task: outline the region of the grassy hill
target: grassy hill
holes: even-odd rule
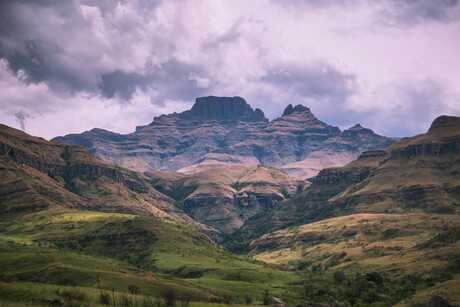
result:
[[[102,289],[106,292],[115,291],[117,296],[129,293],[128,285],[136,285],[140,295],[162,298],[166,293],[173,291],[176,299],[197,301],[238,302],[261,300],[265,290],[289,300],[295,300],[298,287],[294,283],[300,278],[292,272],[283,271],[259,261],[232,254],[217,245],[205,235],[189,225],[148,216],[140,216],[94,212],[60,210],[32,216],[20,220],[2,224],[0,230],[0,279],[10,288],[26,289],[31,285],[36,288],[55,289],[64,289],[68,286],[83,287],[81,291],[97,300],[98,278]],[[38,294],[32,296],[37,300]]]
[[[356,214],[334,218],[299,226],[294,226],[265,235],[251,242],[251,255],[256,259],[285,266],[294,269],[303,270],[308,276],[306,284],[313,279],[330,279],[339,273],[343,274],[344,281],[355,282],[356,276],[377,273],[388,280],[388,288],[379,294],[392,296],[392,300],[385,300],[382,296],[374,300],[403,304],[427,302],[430,294],[441,294],[453,303],[460,304],[458,289],[460,282],[460,215],[447,215],[414,213],[412,214]],[[338,299],[344,299],[336,291],[342,287],[337,285],[334,289],[330,289],[328,293]],[[351,295],[350,298],[365,300],[366,290],[358,295]],[[310,292],[310,299],[325,300]]]

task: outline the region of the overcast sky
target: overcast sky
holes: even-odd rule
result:
[[[133,132],[136,126],[150,123],[155,115],[190,109],[196,97],[209,95],[244,97],[252,107],[260,107],[270,119],[277,118],[288,104],[308,106],[320,120],[343,129],[358,123],[386,136],[410,136],[425,132],[434,118],[443,114],[460,116],[460,6],[457,0],[256,0],[163,1],[141,0],[131,1],[93,0],[0,0],[0,122],[48,139],[60,135],[79,133],[97,127],[121,133]]]

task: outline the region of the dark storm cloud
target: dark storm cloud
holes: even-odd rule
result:
[[[119,71],[102,75],[102,81],[100,86],[105,97],[111,98],[117,95],[121,98],[127,100],[131,99],[137,88],[144,91],[148,88],[154,89],[157,93],[155,100],[161,103],[166,99],[193,101],[194,98],[204,95],[204,93],[211,90],[208,86],[205,88],[198,86],[195,77],[205,77],[207,73],[199,66],[189,64],[173,59],[165,63],[151,67],[147,67],[147,71],[145,74],[133,73],[126,73]]]
[[[440,22],[444,23],[460,19],[460,13],[458,0],[388,0],[378,11],[379,18],[384,22],[391,25],[404,25],[409,26],[427,22]]]
[[[0,33],[0,58],[6,59],[9,67],[16,75],[19,71],[23,71],[22,81],[33,83],[46,82],[53,90],[62,91],[74,91],[94,89],[94,81],[98,78],[81,68],[90,63],[85,63],[85,59],[73,58],[69,52],[72,48],[72,38],[89,26],[88,22],[83,18],[81,10],[74,1],[50,1],[2,1],[0,5],[0,18],[1,22]],[[63,42],[64,37],[67,41]]]
[[[126,73],[119,71],[115,71],[115,72],[102,75],[102,81],[100,86],[105,97],[109,98],[113,98],[117,94],[121,98],[126,100],[130,100],[137,87],[144,90],[149,82],[149,78],[141,74],[135,73]]]
[[[162,1],[130,1],[129,12],[124,11],[117,6],[129,1],[96,1],[92,0],[72,1],[21,1],[1,2],[0,13],[1,26],[0,33],[0,58],[6,59],[8,67],[26,83],[46,83],[54,92],[71,93],[82,91],[100,94],[107,98],[119,97],[123,100],[130,100],[137,89],[143,91],[154,89],[158,95],[155,100],[162,103],[164,99],[184,99],[191,100],[205,92],[205,88],[196,82],[198,77],[207,79],[205,70],[198,65],[188,64],[175,58],[172,54],[177,48],[174,41],[166,33],[152,31],[145,27],[147,23],[155,20],[155,10]],[[94,15],[86,16],[80,4],[94,5],[99,9]],[[101,32],[98,23],[98,11],[106,28]],[[143,52],[144,62],[131,53],[138,51]],[[120,11],[127,14],[119,19],[117,15]],[[133,42],[140,42],[144,45],[136,47]],[[149,63],[157,56],[155,65]],[[170,26],[174,30],[174,22]],[[155,40],[149,44],[149,39]]]
[[[271,68],[266,76],[261,80],[275,85],[283,90],[287,90],[296,95],[303,97],[334,102],[343,102],[356,91],[356,77],[352,74],[341,71],[327,62],[318,61],[308,65],[300,65],[293,63],[286,64]]]
[[[22,108],[21,110],[14,114],[17,120],[20,124],[21,128],[21,130],[25,131],[25,121],[28,116],[29,118],[29,116]]]

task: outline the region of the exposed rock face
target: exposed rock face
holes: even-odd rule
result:
[[[265,166],[231,166],[213,168],[187,175],[181,176],[177,173],[158,172],[146,173],[152,180],[154,187],[175,199],[178,206],[196,220],[216,228],[225,233],[232,233],[240,228],[247,219],[263,211],[275,206],[287,197],[307,185],[304,181],[291,177],[276,169]]]
[[[139,127],[136,132],[126,135],[121,135],[100,129],[96,129],[86,132],[53,139],[54,141],[71,143],[86,147],[89,151],[105,161],[137,171],[151,171],[155,170],[174,171],[194,164],[208,153],[218,148],[232,145],[244,140],[248,133],[265,127],[268,121],[260,109],[253,110],[242,97],[204,97],[197,99],[192,109],[178,114],[177,113],[155,117],[153,122],[147,126]]]
[[[70,208],[80,210],[92,210],[154,216],[188,223],[218,238],[219,232],[211,227],[196,222],[175,205],[176,201],[154,189],[148,182],[149,178],[140,173],[136,173],[107,163],[89,154],[83,147],[73,145],[50,142],[30,136],[20,131],[0,125],[0,196],[2,200],[2,212],[16,216],[23,214],[58,208]]]
[[[228,120],[250,122],[268,122],[263,113],[260,109],[253,110],[242,97],[221,97],[209,96],[209,97],[196,98],[196,102],[190,111],[182,112],[182,118],[195,118],[203,120],[215,120],[219,121]]]
[[[396,140],[375,134],[372,130],[364,128],[358,125],[342,132],[339,128],[328,125],[316,118],[307,107],[300,105],[294,106],[290,105],[283,111],[283,116],[272,121],[265,127],[249,134],[244,141],[231,146],[215,150],[200,160],[198,164],[209,165],[224,163],[229,160],[234,164],[244,164],[251,158],[256,158],[258,163],[277,167],[294,176],[301,178],[307,178],[315,176],[322,168],[343,165],[357,158],[362,151],[372,149],[386,148]]]
[[[36,169],[41,172],[55,176],[60,176],[67,179],[81,178],[83,180],[95,180],[102,177],[106,177],[114,181],[119,184],[121,184],[133,191],[141,193],[146,193],[149,191],[148,187],[140,183],[130,179],[118,169],[111,166],[112,165],[86,163],[82,161],[77,163],[58,163],[61,161],[55,161],[54,163],[43,160],[39,157],[10,146],[4,143],[0,143],[0,156],[9,156],[13,161],[22,165],[26,165]]]
[[[298,225],[336,216],[360,213],[396,213],[411,212],[447,214],[457,214],[460,210],[460,150],[458,140],[460,136],[460,118],[444,116],[435,120],[428,132],[411,138],[404,138],[384,150],[374,150],[365,152],[356,160],[343,167],[335,167],[322,170],[315,179],[312,185],[300,194],[279,204],[276,208],[253,217],[247,221],[240,231],[243,237],[247,237],[263,233],[289,225]]]
[[[282,116],[269,123],[260,109],[253,110],[242,97],[209,97],[197,98],[192,109],[184,112],[155,117],[153,122],[146,126],[137,127],[136,132],[126,135],[121,135],[100,129],[53,139],[54,141],[71,143],[84,146],[92,153],[105,161],[137,171],[178,171],[192,173],[211,167],[233,165],[250,165],[261,164],[277,167],[290,174],[299,178],[314,177],[322,168],[343,165],[353,160],[364,150],[385,148],[396,140],[377,135],[371,130],[357,125],[350,129],[341,132],[339,128],[328,125],[318,120],[307,107],[300,105],[287,107]]]

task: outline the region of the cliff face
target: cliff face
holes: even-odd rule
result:
[[[254,165],[259,164],[277,167],[290,174],[299,178],[307,178],[315,176],[322,168],[343,165],[355,159],[363,150],[386,148],[393,143],[393,139],[380,136],[359,125],[342,132],[339,128],[328,125],[318,120],[307,107],[300,105],[287,107],[281,117],[269,122],[260,109],[254,109],[241,97],[210,97],[197,98],[192,108],[188,111],[155,117],[152,123],[146,126],[138,127],[133,134],[121,135],[99,129],[94,129],[79,135],[71,135],[55,138],[55,141],[71,143],[84,146],[92,153],[105,161],[137,171],[177,171],[191,173],[210,167],[236,165]]]
[[[460,129],[460,118],[442,116],[434,121],[432,126],[427,133],[410,138],[404,138],[384,150],[374,150],[365,152],[356,160],[343,167],[328,168],[319,172],[312,185],[299,195],[281,203],[274,209],[260,214],[248,220],[239,233],[243,236],[249,237],[291,225],[299,225],[330,217],[361,213],[405,213],[409,212],[422,213],[458,214],[460,210],[460,149],[459,145]]]
[[[205,121],[209,120],[226,121],[224,120],[250,122],[268,122],[263,113],[260,109],[253,110],[247,102],[242,97],[220,97],[211,96],[205,97],[197,98],[195,103],[191,110],[182,113],[182,118],[194,118]]]
[[[79,135],[78,134],[55,138],[54,141],[71,143],[86,147],[89,151],[105,161],[137,171],[174,171],[194,164],[204,156],[215,149],[235,144],[245,139],[248,133],[258,130],[266,125],[268,121],[260,109],[253,110],[242,97],[204,97],[197,99],[192,109],[178,114],[177,113],[155,117],[151,124],[138,128],[136,132],[126,135],[121,135],[99,129],[94,129]]]
[[[6,216],[20,216],[24,214],[59,208],[70,208],[80,210],[92,210],[154,216],[188,223],[216,237],[219,233],[215,229],[197,222],[175,206],[176,202],[172,199],[154,189],[148,182],[149,178],[140,173],[137,173],[111,165],[91,155],[83,148],[79,146],[51,142],[41,139],[32,137],[20,131],[0,125],[0,197],[2,201],[2,211]]]
[[[291,177],[276,169],[265,166],[230,166],[228,167],[218,167],[182,176],[177,173],[170,173],[158,172],[146,173],[152,180],[154,187],[175,199],[178,206],[196,220],[216,228],[225,233],[232,233],[239,229],[247,219],[263,211],[275,206],[280,202],[307,185],[304,181]]]
[[[109,165],[101,164],[94,164],[82,162],[64,164],[60,163],[54,163],[40,159],[38,155],[33,155],[4,143],[0,143],[0,156],[9,157],[13,161],[21,165],[26,165],[46,174],[53,176],[59,176],[71,180],[77,178],[84,180],[96,180],[102,177],[106,177],[118,184],[123,185],[133,191],[141,193],[146,193],[149,191],[148,187],[129,178],[119,170]],[[65,147],[61,155],[70,154],[67,147]]]
[[[339,128],[331,126],[317,119],[306,106],[299,105],[295,106],[289,105],[285,110],[282,116],[272,121],[265,127],[248,135],[245,140],[234,145],[215,150],[199,161],[201,165],[209,165],[223,163],[230,161],[235,164],[244,164],[250,159],[257,159],[257,163],[277,167],[294,176],[301,178],[307,178],[315,176],[320,170],[326,167],[345,165],[358,157],[361,152],[366,150],[384,148],[392,144],[395,140],[375,134],[371,129],[367,129],[357,125],[342,132]]]

